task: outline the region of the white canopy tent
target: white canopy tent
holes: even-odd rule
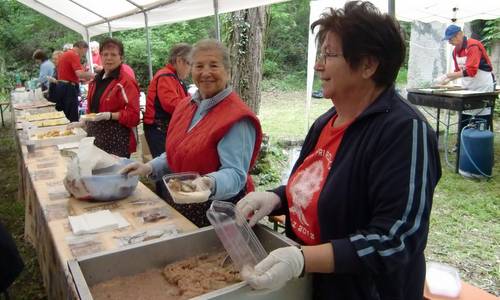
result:
[[[110,32],[141,28],[145,26],[144,12],[147,14],[148,26],[156,26],[194,19],[214,15],[218,13],[224,13],[287,1],[286,0],[162,0],[46,0],[17,0],[21,3],[41,13],[71,29],[79,33],[85,38]]]
[[[466,22],[478,19],[495,19],[500,17],[500,1],[496,0],[482,0],[478,1],[464,0],[451,0],[447,1],[437,0],[399,1],[395,1],[395,18],[402,21],[419,21],[427,23],[437,21],[445,24],[449,24],[455,22],[462,26]],[[307,127],[309,127],[309,113],[314,75],[314,67],[317,50],[317,46],[315,42],[316,34],[309,32],[307,76],[306,114],[307,116]],[[344,6],[345,0],[311,0],[310,5],[310,24],[319,18],[321,14],[329,7],[340,8]],[[370,0],[383,12],[388,12],[389,4],[390,0]]]
[[[152,76],[152,72],[148,26],[157,26],[214,15],[217,38],[219,38],[219,29],[218,14],[224,13],[287,1],[289,0],[17,0],[21,3],[45,15],[63,25],[81,34],[88,42],[92,36],[119,31],[141,28],[145,27],[146,33],[150,79]]]

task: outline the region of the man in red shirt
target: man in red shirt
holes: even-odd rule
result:
[[[444,85],[453,80],[461,79],[463,87],[469,90],[480,92],[490,92],[494,91],[495,85],[495,80],[492,71],[493,71],[492,64],[486,50],[481,42],[475,39],[466,37],[459,26],[452,24],[447,27],[443,40],[447,40],[450,45],[454,46],[453,54],[454,67],[454,71],[446,74],[440,78]],[[479,109],[466,110],[462,112],[463,116],[459,125],[460,131],[468,124],[471,118],[476,117],[483,119],[487,122],[487,127],[491,127],[492,113],[491,107],[484,107]]]
[[[66,118],[75,123],[79,119],[78,108],[79,83],[80,79],[90,80],[94,78],[94,74],[90,72],[85,72],[81,63],[80,60],[88,50],[88,44],[84,41],[79,41],[74,44],[72,49],[63,53],[59,60],[57,67],[58,81],[56,91],[56,109],[59,111],[64,111]]]

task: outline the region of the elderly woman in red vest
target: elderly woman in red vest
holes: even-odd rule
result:
[[[96,114],[85,118],[83,122],[78,123],[81,125],[85,124],[88,136],[95,137],[94,144],[98,147],[107,152],[122,157],[129,157],[136,149],[135,127],[139,124],[139,89],[136,80],[125,71],[122,63],[123,59],[124,51],[122,42],[113,38],[105,38],[100,45],[100,54],[102,58],[103,68],[89,84],[87,114]]]
[[[164,174],[192,171],[199,173],[203,176],[193,182],[197,185],[207,188],[211,191],[210,200],[222,200],[235,202],[248,192],[253,190],[253,184],[248,173],[255,161],[260,148],[262,134],[259,121],[252,111],[228,85],[230,65],[228,50],[217,40],[202,40],[195,45],[191,54],[193,80],[198,89],[196,94],[179,103],[173,113],[167,133],[166,152],[146,164],[136,163],[130,165],[122,171],[131,175],[146,175],[155,180],[160,180]],[[166,201],[199,227],[210,225],[205,214],[210,205],[209,200],[198,204],[196,199],[187,204],[177,204],[167,197]]]

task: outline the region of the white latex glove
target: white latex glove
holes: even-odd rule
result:
[[[91,118],[86,121],[90,121],[88,122],[96,121],[94,122],[100,121],[111,120],[111,112],[100,112],[102,113],[97,113],[94,118]]]
[[[134,162],[129,164],[119,171],[119,174],[126,174],[130,176],[136,176],[134,175],[142,176],[146,176],[152,173],[152,166],[149,164],[145,164],[137,162]]]
[[[287,246],[289,247],[279,248],[273,251],[263,260],[255,266],[253,272],[243,269],[241,276],[253,289],[278,289],[285,285],[286,282],[294,278],[298,278],[302,272],[304,265],[304,257],[300,249],[294,246]]]
[[[449,83],[450,82],[450,78],[448,78],[447,74],[443,74],[439,76],[435,79],[434,83],[435,82],[437,84],[445,85]]]
[[[259,220],[268,215],[275,209],[279,208],[281,202],[279,196],[274,193],[270,192],[251,192],[243,198],[237,203],[236,208],[238,211],[245,219],[249,219],[249,225],[254,226]]]
[[[85,126],[85,122],[81,121],[77,122],[73,122],[69,123],[66,127],[67,130],[70,130],[76,128],[81,128]]]
[[[192,181],[192,184],[196,186],[196,191],[205,191],[210,190],[208,191],[212,192],[215,186],[215,182],[214,178],[207,176],[203,176],[197,178]]]

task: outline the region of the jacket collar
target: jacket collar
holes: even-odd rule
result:
[[[117,68],[110,72],[110,74],[103,79],[117,79],[120,77],[120,72],[122,65],[121,63]],[[98,75],[100,80],[102,80],[104,76],[105,72],[103,69]]]
[[[463,38],[462,45],[461,43],[460,47],[457,47],[458,49],[459,50],[468,48],[467,47],[467,38],[465,35]]]
[[[174,73],[177,77],[177,72],[175,67],[171,64],[170,63],[165,66],[165,67],[167,70],[169,72]]]
[[[369,105],[354,121],[355,122],[358,120],[374,114],[385,112],[390,112],[392,105],[392,100],[396,92],[393,84],[384,90],[377,98],[374,102]],[[336,109],[333,107],[325,114],[327,119],[328,120],[336,114]]]

